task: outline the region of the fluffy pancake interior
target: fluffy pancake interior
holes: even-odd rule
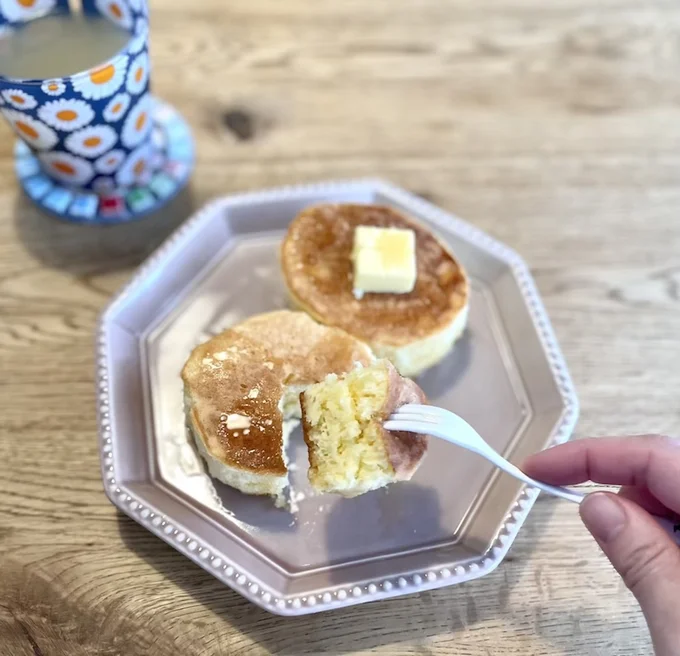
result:
[[[322,382],[309,387],[304,394],[306,437],[310,454],[309,480],[315,489],[324,492],[337,492],[350,497],[381,487],[394,480],[395,472],[391,464],[381,436],[381,411],[384,407],[389,393],[389,373],[383,363],[377,363],[367,368],[357,368],[342,378],[330,375]]]

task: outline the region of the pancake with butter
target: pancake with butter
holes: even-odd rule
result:
[[[370,345],[376,356],[389,359],[403,376],[414,376],[437,363],[448,353],[465,328],[468,312],[469,284],[465,273],[449,249],[426,227],[389,207],[353,204],[325,204],[311,207],[301,212],[291,223],[281,248],[281,260],[284,279],[294,304],[323,324],[340,328]],[[417,275],[414,290],[403,294],[366,293],[361,299],[354,298],[352,253],[355,230],[360,226],[390,227],[412,230],[415,234]]]
[[[320,325],[302,312],[279,311],[253,317],[194,348],[182,371],[184,385],[187,425],[213,477],[248,494],[273,495],[281,504],[287,483],[285,448],[288,436],[300,417],[299,394],[310,385],[324,379],[330,373],[342,374],[353,368],[355,363],[370,364],[374,359],[368,346],[341,330]]]

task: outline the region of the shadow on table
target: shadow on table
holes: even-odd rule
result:
[[[47,267],[64,270],[75,274],[92,273],[102,274],[137,266],[152,252],[192,213],[194,205],[191,186],[187,186],[169,204],[141,219],[122,224],[106,226],[75,224],[60,220],[38,209],[25,194],[19,193],[14,206],[14,218],[18,237],[28,251]]]
[[[541,613],[541,627],[563,625],[575,611],[575,605],[566,601],[527,600],[520,608],[509,606],[512,591],[522,578],[526,578],[537,539],[538,526],[529,519],[504,563],[494,572],[482,578],[454,587],[297,618],[285,618],[272,615],[248,602],[165,544],[151,537],[147,531],[120,513],[119,530],[125,544],[166,578],[192,596],[196,601],[272,653],[290,656],[301,654],[340,654],[348,650],[359,651],[407,642],[417,650],[419,644],[423,654],[430,653],[427,647],[429,637],[450,635],[453,643],[465,643],[467,633],[483,628],[485,622],[505,623],[511,635],[514,627],[525,634],[530,626],[537,627],[537,638],[549,644],[551,653],[573,653],[564,650],[569,638],[540,630],[537,619]],[[596,622],[603,627],[603,618],[588,615],[588,611],[580,606],[575,623]],[[484,654],[478,635],[473,642]],[[539,503],[558,503],[553,500],[540,498]]]

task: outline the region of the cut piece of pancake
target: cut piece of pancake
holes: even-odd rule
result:
[[[353,497],[397,481],[410,479],[425,455],[428,441],[427,436],[385,430],[382,425],[396,409],[408,403],[425,403],[425,395],[415,382],[401,377],[390,361],[380,360],[366,367],[357,368],[342,376],[331,374],[322,382],[308,387],[301,397],[304,438],[308,446],[310,460],[309,479],[313,487],[320,492],[335,492],[347,497]]]
[[[286,439],[297,422],[290,420],[300,417],[299,393],[309,385],[323,379],[328,373],[345,373],[357,363],[368,364],[374,359],[369,347],[341,330],[319,325],[302,312],[281,311],[255,316],[199,345],[192,352],[182,371],[184,384],[187,425],[213,477],[248,494],[273,495],[280,504],[287,484]]]
[[[465,328],[468,313],[469,283],[461,266],[450,251],[429,229],[389,207],[352,204],[325,204],[306,209],[293,220],[281,247],[281,262],[284,279],[294,304],[321,323],[340,328],[369,344],[377,356],[390,359],[402,375],[414,376],[437,363],[448,353]],[[414,230],[416,239],[417,279],[414,291],[404,294],[367,293],[359,300],[353,295],[353,273],[351,257],[355,229],[359,226],[391,227]]]

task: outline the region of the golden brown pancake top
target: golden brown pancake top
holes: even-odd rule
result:
[[[469,287],[464,271],[449,251],[428,229],[391,208],[379,206],[346,204],[327,204],[308,208],[299,214],[291,224],[281,248],[282,268],[288,287],[296,302],[316,319],[326,324],[338,327],[368,342],[400,346],[445,329],[468,302]],[[360,301],[353,296],[353,270],[351,258],[355,229],[361,225],[410,229],[416,233],[417,278],[414,290],[407,294],[388,294],[366,293]]]
[[[320,381],[329,373],[343,373],[351,369],[356,361],[367,365],[372,359],[371,351],[366,345],[341,330],[320,325],[302,312],[278,311],[255,316],[195,347],[182,372],[186,396],[189,400],[192,423],[210,454],[225,464],[260,473],[283,475],[287,472],[282,456],[282,415],[278,405],[286,385],[309,384]],[[248,417],[250,424],[247,428],[227,428],[229,415]]]
[[[194,349],[182,372],[186,395],[189,400],[193,427],[211,455],[227,465],[266,474],[285,475],[286,469],[282,456],[282,415],[277,406],[283,392],[283,364],[259,343],[233,330],[227,330]],[[236,415],[248,418],[248,427],[228,428],[229,418]]]
[[[284,374],[284,383],[294,385],[307,385],[320,381],[329,373],[342,373],[350,370],[356,361],[366,365],[372,361],[372,354],[366,345],[340,329],[320,325],[303,312],[293,312],[284,310],[253,316],[234,328],[234,330],[262,344],[276,358],[281,360]]]

